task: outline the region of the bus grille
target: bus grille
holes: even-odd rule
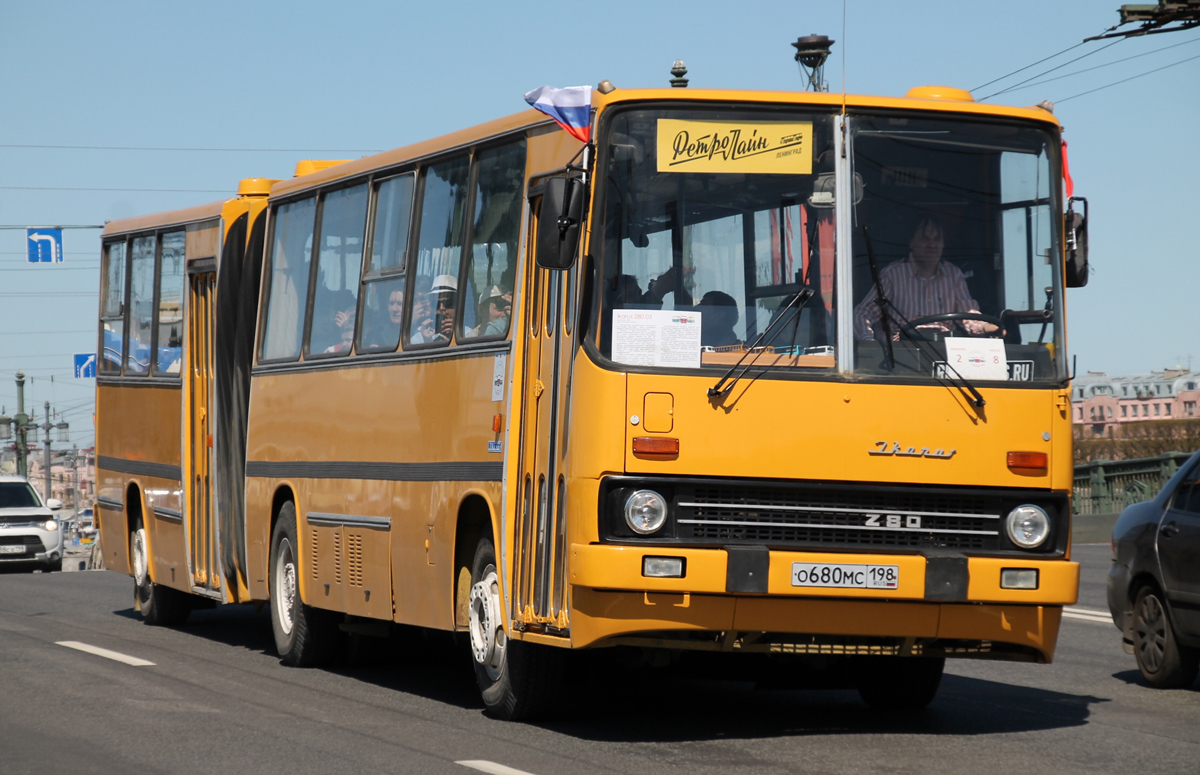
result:
[[[842,490],[739,487],[699,487],[676,494],[676,538],[687,541],[803,546],[906,548],[946,548],[962,550],[996,549],[1002,547],[1001,503],[951,493],[923,492],[871,491],[867,488]]]

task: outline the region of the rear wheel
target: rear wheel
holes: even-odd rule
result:
[[[944,670],[945,658],[905,657],[868,657],[864,677],[858,688],[861,697],[870,707],[881,710],[917,710],[926,707],[936,696]]]
[[[282,506],[272,537],[270,572],[270,595],[272,627],[277,651],[285,665],[301,667],[319,665],[328,662],[335,652],[341,635],[333,613],[312,607],[302,602],[299,587],[300,568],[298,558],[297,524],[294,504],[289,501]]]
[[[1200,651],[1182,646],[1177,642],[1167,610],[1157,590],[1149,585],[1139,590],[1134,607],[1134,651],[1139,668],[1146,682],[1155,688],[1177,688],[1189,686],[1193,683],[1200,668]]]
[[[565,672],[565,653],[558,648],[538,646],[508,639],[504,628],[503,599],[499,586],[494,547],[490,539],[483,538],[478,545],[472,568],[469,608],[469,635],[475,673],[485,706],[489,714],[505,720],[518,720],[539,717],[552,708]]]
[[[139,524],[130,535],[130,556],[135,584],[135,608],[140,611],[144,623],[153,626],[170,626],[183,624],[188,619],[191,608],[188,594],[155,583],[150,579],[149,566],[145,529]]]

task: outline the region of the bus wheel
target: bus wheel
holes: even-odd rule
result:
[[[130,534],[130,554],[135,584],[135,606],[140,612],[145,624],[153,626],[171,626],[183,624],[188,618],[191,610],[187,595],[176,590],[156,584],[150,578],[145,529],[140,525]]]
[[[270,558],[270,597],[272,626],[277,652],[285,664],[299,667],[319,665],[327,662],[335,651],[339,633],[333,614],[304,604],[300,596],[297,530],[295,507],[290,500],[282,506],[272,537]]]
[[[945,658],[904,657],[867,657],[864,664],[867,668],[858,689],[861,697],[871,708],[882,710],[917,710],[925,707],[935,698],[944,670]]]
[[[479,542],[472,568],[469,607],[469,634],[475,674],[488,714],[507,720],[529,719],[543,714],[552,707],[564,674],[565,662],[564,653],[558,648],[538,646],[508,639],[504,630],[503,599],[499,586],[494,547],[490,539],[484,538]]]
[[[1143,677],[1150,686],[1157,688],[1179,688],[1189,686],[1193,683],[1200,668],[1200,651],[1182,646],[1177,642],[1166,608],[1155,588],[1146,585],[1138,593],[1134,607],[1134,645],[1136,660]]]

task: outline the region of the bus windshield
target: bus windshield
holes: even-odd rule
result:
[[[852,372],[856,378],[939,380],[970,371],[972,380],[1060,381],[1059,267],[1050,132],[1028,126],[925,117],[859,116],[847,117],[849,161],[838,167],[834,146],[835,118],[831,113],[698,109],[630,109],[609,118],[604,127],[596,225],[602,281],[595,344],[603,356],[618,364],[646,368],[728,368],[754,347],[753,367],[824,378]],[[838,218],[849,220],[850,257],[837,254]],[[836,200],[839,189],[850,194],[852,205]],[[976,368],[954,366],[967,358]]]

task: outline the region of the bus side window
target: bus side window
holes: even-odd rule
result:
[[[132,243],[130,270],[130,292],[128,336],[125,370],[126,374],[146,374],[150,366],[153,315],[156,237],[152,234],[135,238]]]
[[[108,244],[104,253],[103,284],[101,295],[101,317],[102,339],[100,343],[101,353],[99,368],[100,374],[121,374],[124,325],[125,299],[125,288],[126,242],[122,241]]]
[[[428,306],[414,295],[409,337],[409,344],[447,344],[453,334],[458,295],[458,280],[462,248],[469,166],[467,156],[462,156],[425,168],[423,175],[423,190],[419,231],[417,235],[416,272],[419,277],[431,278],[430,295],[426,297]],[[422,288],[417,287],[414,294],[422,294]]]
[[[393,351],[397,348],[404,320],[405,302],[405,258],[408,245],[415,174],[410,173],[375,183],[376,192],[371,251],[363,275],[362,323],[358,351]]]
[[[523,141],[479,152],[476,159],[477,166],[472,233],[466,274],[470,296],[465,300],[460,332],[461,338],[502,337],[507,335],[511,312],[523,197],[525,162],[525,145]]]
[[[161,261],[159,273],[156,329],[157,333],[156,356],[154,367],[154,375],[176,375],[180,374],[183,328],[183,295],[184,287],[186,231],[176,231],[162,235]]]
[[[315,196],[282,205],[275,210],[273,220],[273,236],[268,274],[267,302],[260,353],[261,360],[294,360],[299,357],[303,320],[303,312],[307,297],[316,207]]]
[[[364,184],[329,192],[323,195],[316,281],[312,311],[313,316],[308,354],[346,354],[351,350],[354,336],[367,209],[368,187]]]

